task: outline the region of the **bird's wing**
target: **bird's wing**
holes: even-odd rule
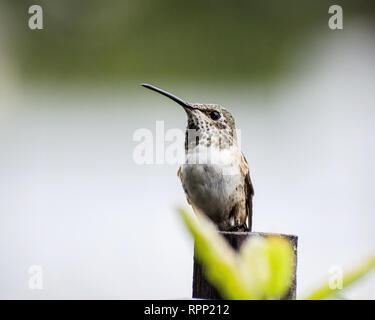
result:
[[[246,211],[248,219],[248,228],[250,232],[252,228],[252,218],[253,210],[252,199],[254,195],[254,190],[250,176],[249,169],[246,158],[245,158],[243,154],[242,155],[243,159],[241,167],[242,173],[244,174],[245,178],[245,185],[244,185],[246,201]]]
[[[183,184],[181,169],[181,166],[180,166],[177,172],[177,175],[180,179],[185,192],[186,198],[189,205],[192,205],[187,192],[186,191],[186,190]]]

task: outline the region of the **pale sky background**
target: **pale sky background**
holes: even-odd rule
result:
[[[192,264],[192,241],[174,210],[177,205],[187,205],[181,185],[176,175],[177,165],[137,166],[131,156],[136,143],[132,140],[132,133],[138,128],[154,129],[156,120],[164,120],[166,128],[184,128],[186,119],[183,111],[172,103],[139,87],[137,83],[119,84],[116,88],[50,87],[32,87],[18,82],[10,63],[0,73],[1,92],[0,103],[0,248],[0,299],[56,299],[186,298],[191,296]],[[242,132],[242,148],[250,164],[255,191],[253,231],[291,233],[299,236],[298,257],[298,297],[302,297],[317,285],[327,280],[331,266],[353,267],[374,252],[375,242],[374,192],[375,188],[375,130],[375,44],[368,25],[351,26],[352,31],[336,38],[333,42],[320,38],[295,55],[294,71],[279,84],[266,90],[246,84],[229,86],[225,84],[205,85],[166,83],[156,84],[191,101],[219,103],[231,109]],[[345,292],[350,298],[375,298],[375,273]],[[39,264],[43,270],[43,290],[29,290],[28,285],[28,267]]]

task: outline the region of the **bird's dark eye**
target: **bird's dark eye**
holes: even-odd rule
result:
[[[210,116],[212,120],[218,120],[221,116],[219,112],[217,111],[211,111]]]

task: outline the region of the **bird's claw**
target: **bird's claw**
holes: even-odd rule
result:
[[[237,225],[229,229],[229,231],[234,232],[247,232],[250,230],[248,229],[246,224],[240,224],[242,225]]]

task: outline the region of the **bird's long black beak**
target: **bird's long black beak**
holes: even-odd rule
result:
[[[141,86],[157,92],[171,99],[183,107],[189,109],[194,109],[195,107],[191,104],[181,99],[174,95],[156,87],[149,84],[141,84]]]

